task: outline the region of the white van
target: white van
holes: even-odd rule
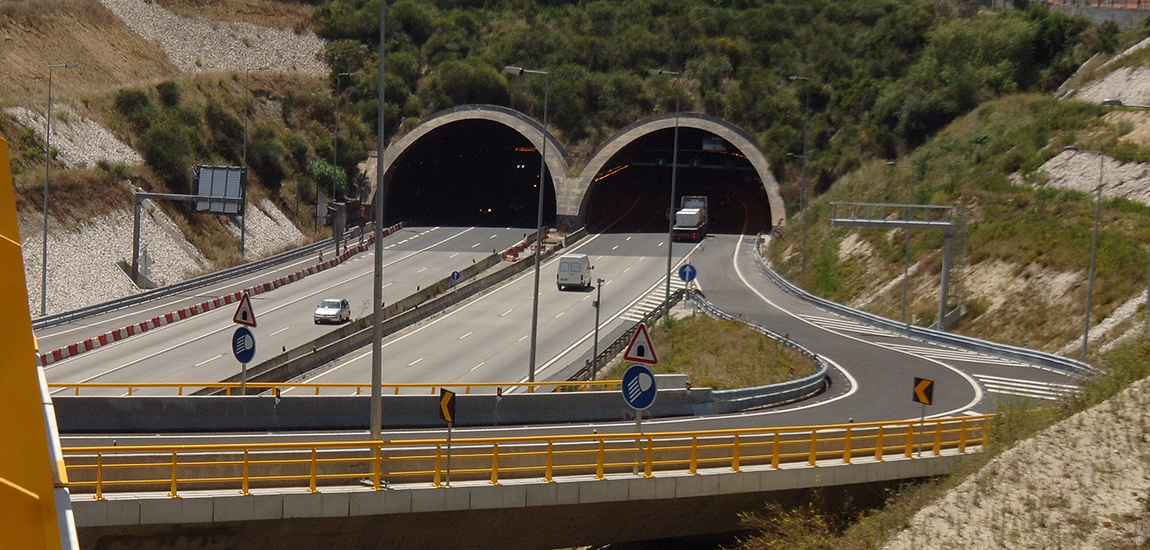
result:
[[[586,254],[569,254],[559,258],[559,266],[557,276],[557,285],[559,290],[564,290],[569,287],[576,287],[583,289],[591,287],[593,279],[590,272],[593,268],[590,264],[590,260]]]

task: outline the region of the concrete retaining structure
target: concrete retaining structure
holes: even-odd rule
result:
[[[819,462],[817,467],[785,465],[779,470],[766,466],[748,466],[733,472],[729,467],[700,470],[697,476],[684,471],[658,472],[652,477],[611,473],[601,480],[591,476],[556,477],[552,484],[539,479],[458,482],[440,489],[427,484],[392,485],[378,491],[362,486],[323,487],[317,492],[300,489],[255,489],[247,497],[234,491],[181,492],[181,498],[173,499],[164,493],[108,495],[108,500],[93,500],[90,495],[75,495],[72,501],[81,547],[100,548],[128,544],[135,549],[231,548],[241,550],[295,547],[316,550],[355,548],[431,549],[486,548],[525,550],[581,546],[728,532],[740,529],[738,512],[758,509],[765,502],[796,503],[809,497],[809,489],[847,493],[864,490],[881,492],[891,482],[947,475],[964,456],[945,453],[940,457],[916,458],[892,457],[880,462],[857,458],[849,466],[838,460]]]

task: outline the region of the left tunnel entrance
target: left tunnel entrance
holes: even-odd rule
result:
[[[389,170],[385,218],[387,224],[404,221],[411,225],[475,226],[536,228],[540,153],[527,138],[506,125],[488,120],[462,120],[435,129],[411,145]],[[554,225],[556,214],[555,189],[548,171],[545,176],[543,225]]]

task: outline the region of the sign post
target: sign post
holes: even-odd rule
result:
[[[461,274],[457,271],[453,271],[450,277],[452,282],[453,292],[457,290],[457,285],[461,278]]]
[[[622,379],[622,391],[624,399],[636,412],[636,434],[642,434],[641,420],[643,411],[652,406],[657,394],[656,382],[652,372],[647,366],[636,364],[628,368],[625,372]],[[639,462],[641,461],[642,445],[641,438],[636,438],[637,448],[636,460],[633,469],[633,474],[637,475]]]
[[[921,409],[919,439],[917,457],[921,457],[923,435],[925,419],[925,406],[932,404],[934,384],[932,380],[915,377],[914,380],[913,395],[912,400],[922,405]]]
[[[448,423],[446,443],[447,447],[446,454],[446,486],[450,487],[451,461],[451,445],[452,431],[455,415],[456,406],[455,393],[444,388],[441,388],[439,406],[440,404],[439,413],[440,418]]]
[[[255,354],[256,344],[253,333],[246,327],[241,326],[233,333],[232,348],[233,354],[241,364],[241,395],[246,395],[246,382],[247,376],[246,369],[247,363],[251,361]]]

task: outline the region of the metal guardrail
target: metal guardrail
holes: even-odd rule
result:
[[[1037,350],[1009,345],[897,322],[889,319],[827,300],[809,293],[790,282],[768,266],[760,253],[759,246],[762,236],[758,234],[756,238],[754,255],[761,270],[776,284],[790,294],[809,303],[855,320],[885,329],[891,332],[933,343],[1014,360],[1047,368],[1078,377],[1101,372],[1096,367],[1084,362]]]
[[[586,360],[584,366],[569,377],[568,381],[588,380],[603,367],[627,347],[638,328],[638,323],[636,323],[617,338],[594,358]],[[675,305],[685,297],[685,291],[681,289],[672,293],[670,297],[653,310],[646,313],[639,322],[647,325],[663,316]]]
[[[525,388],[527,393],[559,391],[606,391],[621,389],[621,380],[600,380],[596,381],[563,381],[523,383],[476,382],[472,383],[383,383],[382,388],[395,394],[437,394],[440,389],[462,390],[463,394],[471,394],[473,389],[485,389],[489,390]],[[223,395],[240,395],[241,382],[195,383],[90,383],[48,383],[49,392],[57,390],[72,390],[71,395],[79,396],[83,390],[121,390],[129,397],[142,390],[175,390],[175,396],[191,395],[202,389],[223,390]],[[252,390],[261,391],[310,390],[315,395],[342,395],[362,395],[365,391],[370,393],[371,383],[276,383],[250,382],[245,385],[251,394]]]
[[[560,476],[592,476],[601,481],[612,475],[640,475],[650,478],[667,473],[733,471],[755,466],[776,469],[831,462],[851,464],[853,460],[880,461],[976,452],[988,447],[989,415],[953,418],[813,426],[648,433],[597,434],[484,438],[428,439],[393,441],[317,442],[249,444],[72,447],[63,449],[69,492],[104,499],[107,493],[129,491],[165,491],[174,498],[193,490],[235,490],[245,495],[258,488],[307,487],[310,492],[320,492],[320,487],[358,485],[380,490],[393,483],[425,483],[444,488],[446,480],[479,480],[493,484],[512,478],[549,482]]]
[[[319,250],[334,244],[334,238],[330,238],[278,254],[253,262],[213,272],[167,286],[141,292],[130,296],[62,313],[39,317],[32,321],[33,330],[38,330],[112,311],[135,305],[174,294],[185,292],[215,283],[235,276],[251,273],[281,263],[314,254]]]

